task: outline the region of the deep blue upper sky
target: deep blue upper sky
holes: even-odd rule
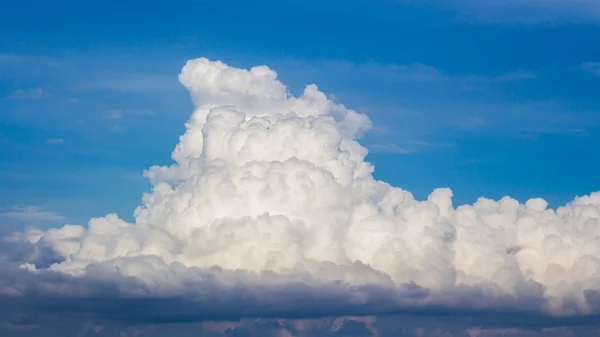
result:
[[[554,208],[577,196],[600,190],[600,94],[600,4],[586,0],[549,0],[547,6],[533,0],[488,1],[484,4],[471,0],[414,1],[372,0],[204,1],[198,0],[98,1],[20,1],[0,1],[0,141],[0,214],[19,225],[65,222],[84,223],[90,217],[115,212],[128,219],[148,185],[140,174],[149,166],[169,164],[171,151],[183,131],[192,106],[186,91],[177,83],[177,74],[187,59],[204,56],[244,68],[265,63],[279,72],[281,80],[297,93],[308,83],[316,83],[340,102],[373,118],[375,127],[362,141],[370,150],[369,160],[376,165],[375,177],[409,190],[422,199],[436,187],[452,187],[456,204],[473,203],[480,195],[496,199],[508,194],[522,201],[532,197],[544,197]]]

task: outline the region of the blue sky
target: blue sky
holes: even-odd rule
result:
[[[243,68],[266,63],[297,93],[308,83],[314,83],[348,107],[369,114],[375,127],[361,142],[370,149],[369,159],[376,167],[375,177],[409,190],[422,199],[436,187],[451,187],[457,204],[472,203],[480,196],[499,198],[507,194],[524,201],[531,197],[543,197],[554,207],[600,188],[598,148],[600,144],[600,44],[600,5],[591,0],[509,1],[476,2],[472,0],[414,1],[243,1],[152,0],[144,2],[32,1],[5,1],[0,18],[0,78],[0,213],[14,225],[52,225],[66,222],[85,223],[89,217],[115,212],[127,220],[148,186],[141,172],[152,165],[166,165],[192,107],[187,93],[177,81],[177,74],[186,60],[204,56]]]

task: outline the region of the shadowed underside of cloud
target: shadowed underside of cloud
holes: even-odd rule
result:
[[[508,197],[498,201],[481,198],[473,205],[453,206],[450,189],[437,189],[424,201],[415,200],[410,193],[372,178],[373,167],[363,160],[368,152],[356,140],[372,126],[369,118],[330,100],[314,85],[308,85],[300,97],[293,97],[270,68],[262,66],[244,70],[202,58],[187,62],[178,78],[189,91],[196,107],[172,155],[175,164],[167,167],[153,167],[145,173],[154,187],[135,211],[135,223],[127,223],[113,214],[90,220],[87,227],[74,225],[14,234],[4,240],[0,278],[0,312],[18,317],[55,315],[137,324],[238,320],[242,318],[281,318],[292,319],[340,316],[410,316],[468,318],[472,325],[534,327],[595,324],[600,312],[600,193],[577,198],[556,210],[548,209],[545,200],[533,199],[522,204]]]

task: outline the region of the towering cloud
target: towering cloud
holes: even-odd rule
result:
[[[356,141],[371,125],[369,118],[332,101],[314,85],[308,85],[300,97],[294,97],[271,69],[262,65],[245,71],[203,58],[187,62],[178,78],[189,91],[196,107],[172,155],[175,164],[167,167],[151,167],[145,174],[154,186],[135,211],[135,223],[130,224],[113,214],[90,220],[88,227],[71,225],[28,234],[12,240],[29,240],[36,250],[20,273],[43,284],[35,286],[35,294],[85,296],[91,289],[67,291],[53,283],[58,279],[79,285],[112,284],[115,296],[126,298],[185,298],[187,316],[197,308],[218,308],[223,315],[230,309],[240,316],[371,315],[433,309],[457,312],[475,309],[494,311],[512,310],[543,315],[580,316],[599,314],[600,266],[600,193],[578,198],[554,211],[542,199],[532,199],[523,204],[508,197],[498,201],[481,198],[473,205],[453,206],[450,189],[437,189],[424,201],[415,200],[411,193],[372,178],[373,166],[363,160],[368,151]],[[16,288],[4,279],[0,290],[12,298],[32,294],[31,288]],[[163,314],[176,316],[180,311],[174,310]]]

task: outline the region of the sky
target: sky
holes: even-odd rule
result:
[[[305,86],[313,83],[332,100],[371,119],[357,123],[369,130],[360,134],[345,134],[345,119],[334,134],[356,140],[368,150],[365,161],[374,165],[373,177],[444,209],[431,193],[438,188],[451,188],[453,205],[474,204],[481,196],[498,201],[508,195],[524,205],[531,198],[543,198],[553,209],[600,190],[600,159],[596,154],[600,142],[600,46],[600,2],[593,0],[491,0],[485,2],[470,0],[238,1],[166,0],[130,1],[3,1],[0,15],[0,100],[0,232],[24,231],[32,227],[50,231],[66,224],[88,226],[88,220],[114,213],[127,223],[163,223],[172,216],[142,194],[162,195],[157,181],[171,181],[157,170],[143,176],[150,167],[173,165],[172,150],[179,143],[186,158],[194,157],[192,141],[182,138],[192,111],[202,109],[202,99],[249,109],[297,106],[289,102],[249,102],[236,96],[225,103],[202,91],[210,86],[192,76],[186,83],[182,69],[187,61],[203,57],[243,70],[266,64],[294,97],[301,97]],[[565,319],[561,326],[548,326],[546,312],[525,310],[538,324],[533,327],[501,305],[495,306],[474,324],[461,296],[449,300],[451,309],[437,307],[416,318],[397,314],[415,307],[403,302],[403,310],[363,307],[346,310],[324,306],[322,317],[286,312],[283,322],[244,320],[233,323],[179,322],[175,325],[153,325],[159,311],[127,317],[127,309],[99,324],[90,318],[89,324],[56,328],[56,335],[170,336],[194,331],[232,336],[265,335],[263,328],[280,335],[387,335],[428,336],[591,336],[600,329],[582,318]],[[39,321],[27,330],[34,337],[47,330],[53,316],[36,312],[49,303],[23,305]],[[202,261],[179,257],[172,258],[186,266],[203,267],[209,262],[234,268],[241,266],[220,256]],[[107,285],[105,291],[123,308],[141,306]],[[89,296],[95,279],[87,274],[83,280],[66,278]],[[407,279],[429,290],[436,287],[422,280],[434,274]],[[57,257],[37,246],[36,259],[52,260]],[[193,317],[193,305],[185,302],[180,315]],[[101,304],[90,304],[90,317],[100,316]],[[241,93],[264,84],[250,81],[246,90],[226,88]],[[21,275],[32,284],[53,281]],[[354,256],[370,257],[368,246]],[[395,269],[378,268],[395,279]],[[280,306],[255,311],[259,317]],[[47,239],[60,252],[64,243]],[[235,218],[256,213],[246,214],[236,212],[224,214]],[[423,317],[436,319],[436,328],[424,329],[432,324]],[[317,297],[323,290],[302,289]],[[516,295],[516,307],[527,301]],[[148,213],[133,212],[141,204]],[[321,159],[306,157],[318,167]],[[327,147],[309,147],[316,153]],[[453,262],[455,270],[468,270]],[[526,206],[537,211],[536,202]],[[240,316],[237,311],[224,318]],[[587,234],[596,230],[584,226]],[[538,282],[552,289],[546,280]],[[593,307],[587,314],[598,315]]]

